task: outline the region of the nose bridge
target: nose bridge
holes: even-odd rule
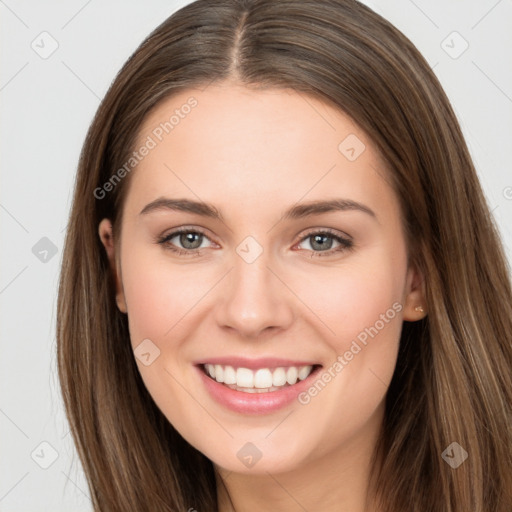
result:
[[[249,237],[236,247],[236,252],[233,256],[233,268],[228,277],[222,292],[223,296],[218,303],[218,312],[217,319],[220,326],[230,327],[238,331],[241,336],[248,337],[254,337],[269,327],[276,328],[285,328],[291,321],[293,316],[289,296],[285,287],[269,268],[275,266],[270,256],[271,252],[263,250],[263,247],[254,240]]]

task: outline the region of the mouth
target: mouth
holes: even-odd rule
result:
[[[257,367],[252,363],[253,368],[248,368],[244,366],[222,364],[202,363],[197,365],[208,378],[224,386],[233,390],[245,393],[271,393],[295,386],[298,382],[306,380],[311,374],[316,372],[322,366],[319,364],[305,364]]]
[[[311,360],[296,360],[271,357],[250,358],[230,356],[209,358],[193,362],[206,395],[219,405],[237,414],[250,415],[262,415],[275,413],[294,403],[299,395],[305,391],[313,382],[323,366]]]

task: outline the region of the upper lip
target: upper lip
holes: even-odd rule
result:
[[[266,357],[255,359],[234,356],[232,357],[219,357],[205,358],[195,363],[196,365],[215,364],[226,366],[231,366],[237,368],[259,369],[260,368],[271,368],[295,366],[297,367],[306,366],[319,366],[319,362],[303,361],[282,358]]]

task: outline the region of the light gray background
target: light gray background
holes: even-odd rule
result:
[[[92,511],[87,486],[73,446],[61,402],[56,373],[55,350],[55,315],[56,291],[65,228],[78,156],[90,121],[116,72],[146,35],[164,19],[188,1],[153,0],[144,2],[114,0],[30,1],[0,0],[2,64],[0,78],[1,142],[0,234],[1,238],[0,297],[1,346],[0,371],[0,512]],[[392,0],[367,3],[403,31],[423,53],[444,86],[461,123],[491,207],[501,231],[511,262],[512,174],[512,30],[512,0]],[[55,53],[43,59],[55,44],[59,43]],[[470,47],[458,57],[466,41]]]

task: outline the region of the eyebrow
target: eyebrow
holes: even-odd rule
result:
[[[377,216],[374,211],[367,206],[355,201],[348,199],[332,199],[330,200],[319,200],[296,204],[287,210],[282,217],[283,220],[305,218],[310,216],[339,211],[360,211],[369,215],[377,221]],[[166,210],[181,211],[195,214],[219,220],[224,222],[222,215],[212,204],[182,198],[176,199],[161,197],[146,205],[142,210],[139,215],[145,215],[153,211]]]

